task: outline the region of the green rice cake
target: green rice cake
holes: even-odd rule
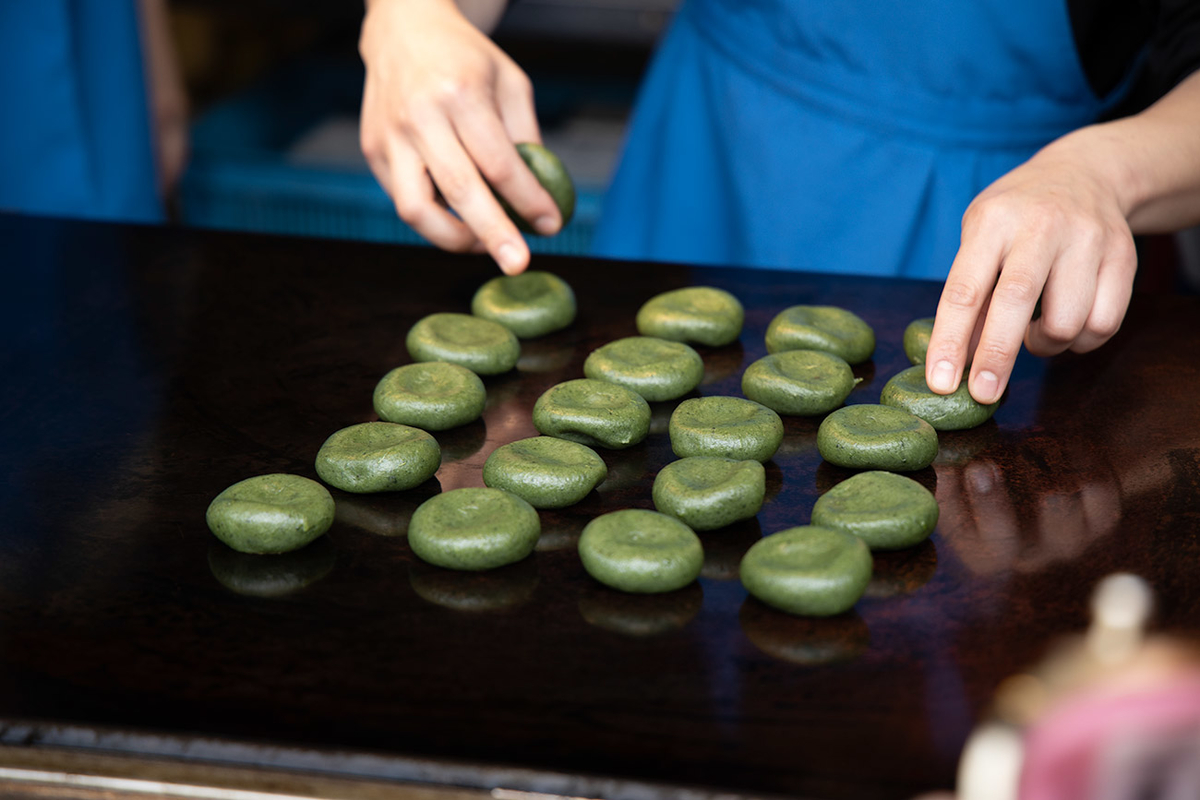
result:
[[[553,386],[540,396],[533,408],[533,423],[540,433],[593,447],[597,446],[612,449],[623,449],[641,442],[649,431],[651,412],[649,405],[638,393],[615,384],[591,379],[576,379]]]
[[[648,300],[639,310],[636,317],[637,330],[642,335],[680,342],[692,342],[712,347],[718,347],[732,343],[740,335],[744,321],[744,308],[735,296],[726,291],[711,287],[689,287],[662,293]]]
[[[521,498],[536,508],[560,508],[576,504],[607,477],[607,468],[603,460],[588,446],[559,438],[543,436],[515,441],[497,448],[487,459],[483,468],[483,481],[489,487],[505,490]]]
[[[985,405],[980,404],[970,395],[967,383],[964,379],[955,391],[947,395],[936,394],[929,389],[925,379],[925,365],[918,365],[907,368],[894,376],[882,387],[880,404],[904,409],[926,421],[937,430],[961,430],[977,427],[990,419],[1000,402]]]
[[[440,431],[458,427],[474,421],[480,417],[486,405],[486,390],[479,376],[465,367],[447,362],[437,361],[405,365],[389,371],[378,383],[373,393],[373,407],[383,421],[413,426],[429,431]]]
[[[606,514],[594,519],[585,527],[578,544],[579,555],[586,571],[599,582],[618,590],[635,593],[654,593],[675,591],[691,583],[699,576],[703,561],[703,550],[700,540],[688,526],[675,518],[649,510],[627,509]]]
[[[900,472],[917,470],[929,466],[937,455],[938,443],[937,432],[928,423],[904,410],[888,406],[867,404],[847,406],[832,412],[820,424],[817,434],[817,446],[822,457],[831,463],[847,468],[884,470]]]
[[[817,499],[811,515],[812,524],[836,529],[858,536],[873,550],[893,550],[911,547],[925,540],[936,526],[940,512],[936,499],[924,486],[909,478],[886,471],[870,471],[857,474],[840,483]]]
[[[739,460],[711,457],[688,457],[668,464],[656,475],[652,490],[653,501],[658,511],[677,518],[696,531],[713,530],[756,515],[762,507],[765,494],[765,469],[757,460]]]
[[[681,458],[692,456],[713,456],[740,460],[751,459],[761,462],[769,460],[779,448],[783,438],[783,423],[776,412],[756,402],[742,398],[717,396],[690,399],[680,403],[673,413],[669,423],[669,433],[674,453]]]
[[[920,365],[925,363],[927,350],[935,319],[930,317],[913,320],[906,328],[903,334],[903,347],[906,355],[912,364]]]
[[[481,375],[501,374],[512,369],[520,357],[520,344],[512,331],[496,322],[465,314],[451,313],[437,313],[421,319],[410,330],[406,339],[406,346],[412,358],[419,362],[444,361],[460,365]]]
[[[506,327],[521,339],[535,338],[566,327],[576,318],[576,299],[571,287],[559,277],[547,272],[532,270],[516,275],[494,277],[479,288],[472,299],[471,310],[473,315],[496,322]]]
[[[866,361],[873,353],[875,345],[875,334],[871,327],[861,318],[849,311],[838,307],[797,305],[780,312],[769,324],[766,334],[767,351],[772,354],[792,350],[818,350],[835,354],[852,365]]]
[[[206,522],[213,534],[231,548],[241,553],[258,554],[286,553],[304,547],[327,531],[334,520],[335,503],[327,489],[311,479],[296,475],[276,473],[247,478],[225,489],[212,500],[206,511]]]
[[[849,364],[842,358],[827,352],[812,350],[792,350],[765,356],[751,364],[743,374],[741,385],[745,396],[781,414],[807,416],[823,414],[841,405],[857,383]]]
[[[407,490],[433,477],[440,465],[441,453],[438,443],[429,433],[414,427],[387,422],[368,422],[351,426],[336,432],[327,439],[318,452],[315,465],[319,477],[328,484],[344,491],[358,493]]]
[[[537,512],[529,503],[507,492],[492,488],[461,488],[438,495],[425,502],[414,512],[409,526],[408,541],[414,553],[425,562],[448,569],[475,571],[493,569],[522,560],[532,552],[540,534],[540,522]]]
[[[698,353],[688,345],[654,337],[638,336],[616,340],[594,350],[585,360],[584,373],[589,378],[617,384],[636,392],[648,401],[655,402],[676,399],[695,389],[703,377],[704,365]]]
[[[741,581],[749,593],[764,603],[791,614],[822,617],[839,614],[851,609],[864,592],[872,574],[872,558],[866,543],[854,535],[818,526],[802,526],[788,529],[766,537],[752,546],[743,558],[740,568]]]

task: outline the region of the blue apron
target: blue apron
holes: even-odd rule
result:
[[[604,257],[944,279],[958,247],[962,212],[981,190],[1055,138],[1095,120],[1125,87],[1106,99],[1094,96],[1078,60],[1065,1],[1045,0],[924,0],[877,3],[819,0],[686,0],[664,39],[642,87],[620,164],[605,200],[593,250]]]
[[[164,214],[157,192],[155,164],[146,99],[136,3],[132,0],[12,0],[0,3],[0,211],[134,221],[160,221]]]

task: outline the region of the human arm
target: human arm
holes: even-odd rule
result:
[[[981,403],[994,402],[1003,393],[1022,342],[1036,355],[1089,351],[1105,343],[1119,329],[1129,302],[1137,263],[1132,234],[1170,231],[1200,222],[1200,72],[1195,72],[1144,112],[1118,120],[1084,127],[1053,142],[979,194],[964,213],[961,244],[942,293],[926,360],[926,380],[933,392],[948,393],[955,389],[970,358],[970,393]],[[1040,318],[1030,323],[1039,296],[1043,307]]]
[[[189,150],[188,129],[188,100],[171,35],[166,0],[140,0],[140,13],[143,56],[146,67],[146,84],[152,128],[155,138],[156,160],[160,193],[165,200],[172,195],[186,165]]]
[[[563,223],[556,204],[519,157],[513,142],[541,142],[530,82],[524,72],[466,17],[454,0],[369,0],[359,47],[367,71],[361,118],[361,146],[374,175],[392,198],[399,216],[434,245],[453,251],[487,251],[509,275],[523,271],[529,263],[529,248],[490,190],[489,183],[541,234],[555,234]],[[503,8],[504,0],[463,0],[475,20],[495,22]],[[449,208],[438,202],[439,194]]]

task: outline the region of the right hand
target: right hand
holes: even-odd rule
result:
[[[489,252],[506,274],[517,274],[529,266],[529,248],[488,187],[492,185],[537,232],[549,236],[560,229],[563,221],[555,203],[517,153],[513,142],[541,142],[530,80],[514,62],[465,18],[452,0],[372,0],[363,24],[359,47],[366,69],[361,122],[361,146],[375,177],[392,198],[400,217],[430,242],[446,250]]]

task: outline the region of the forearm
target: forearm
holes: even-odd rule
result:
[[[1052,147],[1078,145],[1090,164],[1081,165],[1105,171],[1132,231],[1137,234],[1169,232],[1200,223],[1200,71],[1183,81],[1155,104],[1137,115],[1082,129],[1056,142]]]

